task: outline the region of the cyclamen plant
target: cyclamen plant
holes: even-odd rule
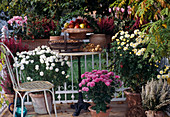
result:
[[[91,108],[97,111],[95,112],[98,113],[101,111],[106,112],[106,111],[108,108],[108,106],[107,106],[110,102],[115,91],[115,89],[122,85],[120,79],[119,81],[120,76],[116,75],[112,72],[108,72],[107,70],[94,70],[91,72],[86,72],[80,76],[82,77],[80,78],[84,78],[81,82],[80,84],[79,82],[79,87],[82,87],[82,91],[87,95],[88,100],[92,100],[95,104],[96,105]]]
[[[40,46],[31,51],[25,52],[27,51],[20,52],[22,53],[17,53],[17,55],[16,59],[18,62],[17,67],[19,67],[23,74],[27,79],[24,79],[30,81],[42,80],[52,82],[54,85],[56,89],[57,87],[57,86],[61,85],[66,81],[69,76],[68,74],[67,76],[67,71],[70,66],[70,62],[68,60],[68,56],[61,56],[56,52],[52,51],[48,46]],[[13,65],[16,66],[16,64]]]

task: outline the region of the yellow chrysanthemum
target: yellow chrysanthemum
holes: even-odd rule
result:
[[[119,55],[122,56],[122,54]]]
[[[162,78],[165,79],[165,75],[162,75]]]
[[[118,48],[119,49],[121,49],[120,45]]]
[[[128,53],[131,54],[131,52]]]
[[[116,39],[117,42],[119,42],[119,39]]]
[[[121,42],[117,42],[117,45],[121,44],[119,43]]]
[[[125,37],[123,40],[124,41],[126,41]]]
[[[129,42],[129,40],[126,41]]]

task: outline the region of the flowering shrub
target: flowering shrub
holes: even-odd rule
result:
[[[159,74],[157,76],[158,79],[166,79],[169,85],[170,85],[170,66],[169,65],[165,65],[159,72]]]
[[[9,25],[10,23],[10,27],[11,25],[14,30],[13,36],[17,35],[18,38],[22,38],[20,37],[24,38],[26,35],[26,29],[23,28],[26,28],[27,20],[27,16],[24,17],[24,18],[21,16],[12,16],[14,17],[7,21],[8,23]]]
[[[42,80],[49,81],[53,83],[55,87],[55,88],[60,85],[64,83],[69,76],[68,74],[67,76],[67,71],[70,66],[70,62],[66,60],[68,60],[68,56],[61,56],[57,53],[51,50],[49,47],[45,46],[40,46],[42,47],[38,47],[31,51],[25,52],[27,51],[20,52],[22,53],[17,53],[17,57],[16,58],[18,61],[18,65],[17,65],[23,73],[26,78],[28,79],[25,79],[31,81]],[[16,65],[15,63],[14,66]]]
[[[120,31],[113,36],[112,39],[115,40],[112,44],[113,46],[111,49],[112,52],[114,52],[114,54],[112,54],[113,60],[114,58],[113,63],[110,68],[110,69],[114,69],[115,72],[120,75],[122,79],[124,82],[125,86],[130,87],[131,87],[132,91],[137,92],[141,92],[141,86],[143,85],[149,80],[154,77],[156,77],[158,65],[154,62],[153,61],[149,61],[150,58],[154,57],[154,55],[152,55],[144,57],[144,52],[145,54],[147,43],[146,45],[146,40],[144,40],[145,36],[144,33],[142,36],[141,33],[138,29],[133,32],[135,33],[129,34],[128,32]]]
[[[115,91],[115,88],[120,86],[121,85],[121,81],[119,80],[120,76],[116,75],[112,72],[108,72],[107,70],[94,70],[91,72],[86,72],[80,76],[82,77],[80,78],[84,78],[79,85],[79,87],[82,87],[82,91],[84,91],[85,95],[86,93],[89,101],[91,99],[95,104],[96,105],[91,108],[95,110],[98,114],[100,111],[106,112],[107,106],[107,104],[109,104]]]
[[[57,36],[61,34],[61,27],[57,26],[59,25],[58,21],[56,21],[52,19],[47,19],[46,17],[44,18],[38,18],[37,16],[35,17],[29,17],[28,22],[28,38],[31,39],[48,39],[50,35],[54,35]]]

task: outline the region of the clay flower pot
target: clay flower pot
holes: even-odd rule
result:
[[[137,105],[141,105],[141,101],[142,102],[140,93],[132,93],[125,90],[124,92],[126,96],[126,101],[128,105],[128,108],[130,108]]]
[[[96,110],[93,110],[91,107],[93,106],[89,106],[88,109],[89,109],[91,113],[91,117],[109,117],[110,112],[111,110],[111,106],[110,108],[106,110],[106,113],[102,112],[96,113]]]
[[[29,96],[30,96],[34,107],[34,111],[39,114],[47,114],[46,104],[45,101],[44,94],[36,94],[30,93]],[[47,98],[50,111],[51,113],[52,109],[52,99],[50,94],[48,92],[47,94]]]
[[[102,47],[106,46],[106,38],[105,34],[92,34],[90,37],[90,43],[94,44],[96,47],[96,45],[100,45]]]
[[[64,36],[50,36],[50,40],[49,41],[62,40],[64,39]]]
[[[165,117],[165,116],[164,112],[160,111],[147,110],[149,111],[145,111],[146,116],[149,117]]]

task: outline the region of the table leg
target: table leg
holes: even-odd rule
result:
[[[75,108],[75,113],[74,111],[73,116],[78,116],[80,113],[81,109],[87,110],[90,105],[90,104],[83,101],[83,97],[82,92],[79,92],[79,96],[78,103],[76,103],[73,105],[71,105],[71,108]],[[78,56],[78,76],[79,80],[78,78],[79,83],[82,81],[81,76],[81,64],[80,60],[81,56]],[[80,86],[79,89],[80,90],[81,90]]]

